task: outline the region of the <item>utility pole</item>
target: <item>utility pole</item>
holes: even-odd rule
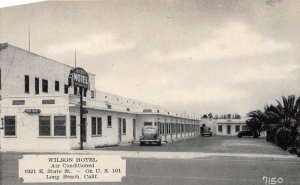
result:
[[[77,57],[76,54],[76,49],[75,52],[75,69],[77,65],[76,62],[77,64],[76,57]]]
[[[84,127],[83,122],[83,104],[82,106],[83,97],[82,93],[83,89],[82,87],[79,87],[80,95],[80,150],[83,150],[83,139],[84,129],[83,125]]]
[[[28,26],[28,39],[29,51],[30,53],[30,38],[31,40],[30,35],[30,23]]]

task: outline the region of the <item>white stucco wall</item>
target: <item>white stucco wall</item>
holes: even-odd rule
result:
[[[67,104],[63,104],[68,100],[68,96],[56,98],[57,105],[42,105],[41,102],[42,97],[28,98],[30,97],[22,97],[17,98],[25,100],[25,105],[16,105],[12,106],[11,103],[15,98],[7,98],[3,99],[2,105],[3,115],[8,116],[15,116],[16,124],[16,136],[5,136],[3,131],[1,134],[1,149],[10,150],[20,149],[25,150],[35,149],[46,150],[67,150],[77,145],[79,140],[70,136],[69,115],[69,109]],[[54,124],[54,116],[66,116],[66,136],[53,136]],[[39,136],[39,116],[50,116],[51,122],[51,136]],[[25,109],[39,109],[41,112],[38,114],[32,114],[24,113]],[[79,133],[79,128],[77,128],[77,133]],[[55,99],[55,96],[50,97]]]
[[[0,51],[0,56],[1,80],[1,93],[3,97],[8,96],[31,95],[35,95],[35,78],[39,78],[39,91],[40,95],[51,94],[64,94],[64,85],[68,83],[68,77],[71,67],[62,63],[46,58],[16,47],[8,45],[8,47]],[[89,73],[90,85],[90,90],[95,91],[95,75]],[[25,93],[24,85],[25,75],[29,76],[29,87],[30,93]],[[42,79],[48,80],[48,93],[42,92]],[[55,81],[59,81],[59,91],[55,91]],[[71,87],[68,92],[71,94],[75,91]],[[87,97],[91,97],[91,92],[87,93]]]

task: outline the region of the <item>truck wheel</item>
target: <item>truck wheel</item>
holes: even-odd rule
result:
[[[160,141],[156,144],[159,146],[161,146],[161,141]]]
[[[140,146],[144,146],[146,144],[144,142],[140,142]]]

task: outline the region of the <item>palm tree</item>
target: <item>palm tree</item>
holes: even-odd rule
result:
[[[290,95],[287,97],[282,96],[282,104],[281,102],[277,100],[277,106],[270,107],[268,111],[267,112],[273,120],[276,120],[276,145],[278,141],[279,142],[285,142],[286,138],[287,137],[291,138],[291,143],[285,143],[285,145],[288,144],[291,146],[293,146],[297,145],[297,139],[299,136],[299,121],[300,97],[296,99],[295,95]],[[281,136],[285,136],[282,139]]]
[[[277,100],[278,106],[277,104],[277,109],[276,113],[280,119],[281,121],[282,126],[289,128],[294,127],[296,123],[296,119],[298,114],[299,114],[300,99],[296,100],[296,99],[295,95],[289,95],[287,98],[283,96],[282,97],[282,104],[281,102]]]
[[[267,140],[275,143],[283,148],[295,149],[296,147],[300,148],[300,97],[296,98],[296,95],[290,95],[287,97],[282,96],[282,102],[278,101],[276,106],[272,105],[266,105],[263,111],[257,110],[249,112],[247,115],[250,118],[246,121],[248,128],[254,132],[265,130],[267,131]]]
[[[252,111],[247,114],[248,117],[250,118],[248,122],[252,122],[252,124],[260,125],[259,131],[265,131],[271,128],[277,127],[276,126],[278,122],[277,114],[274,114],[272,110],[273,110],[276,108],[272,105],[267,105],[264,107],[264,111],[258,110]]]
[[[247,127],[253,132],[254,136],[254,137],[258,137],[259,133],[265,128],[265,124],[267,123],[267,115],[263,112],[259,110],[255,110],[248,113],[247,115],[250,119],[249,118],[246,122]]]

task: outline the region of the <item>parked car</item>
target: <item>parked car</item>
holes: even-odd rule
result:
[[[254,135],[255,134],[251,131],[247,130],[245,131],[240,131],[237,136],[239,137],[248,136],[254,137]],[[255,137],[259,137],[261,135],[257,134]]]
[[[142,135],[140,137],[139,142],[140,140],[140,145],[143,146],[148,143],[149,144],[156,144],[160,146],[161,145],[162,135],[160,135],[159,128],[156,126],[144,126],[142,129]]]

